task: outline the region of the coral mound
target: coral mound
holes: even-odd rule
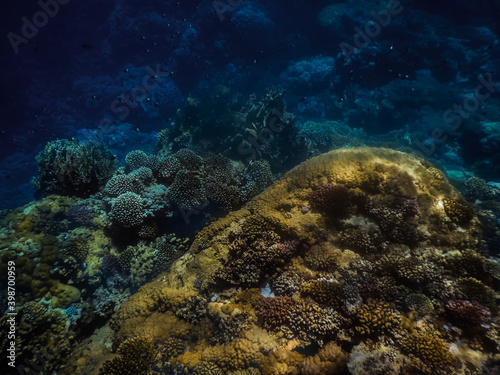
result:
[[[426,161],[405,153],[379,148],[354,148],[333,151],[306,161],[288,173],[243,208],[205,227],[197,236],[189,251],[174,263],[168,272],[143,287],[116,312],[108,326],[113,351],[93,350],[92,344],[103,340],[97,334],[79,348],[64,370],[79,373],[84,367],[97,373],[122,360],[119,348],[133,337],[148,337],[158,353],[150,367],[157,373],[202,374],[331,374],[349,373],[374,374],[378,364],[381,369],[399,369],[397,373],[454,374],[479,373],[480,367],[499,353],[497,312],[491,297],[495,287],[487,259],[480,251],[481,233],[477,217],[466,207],[460,194]],[[479,325],[491,327],[488,332],[458,329],[458,319],[467,314],[476,314]],[[434,352],[433,363],[425,363],[429,352]],[[454,202],[453,214],[447,202]],[[458,303],[468,308],[457,309]]]
[[[105,145],[92,142],[84,142],[65,140],[50,141],[46,146],[44,150],[37,155],[36,159],[39,169],[39,177],[34,180],[34,185],[36,189],[45,195],[53,194],[70,195],[74,195],[82,197],[87,197],[97,192],[99,189],[112,174],[115,168],[115,157]]]

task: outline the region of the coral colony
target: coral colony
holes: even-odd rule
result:
[[[1,163],[3,206],[0,212],[1,374],[81,375],[491,375],[500,373],[500,130],[498,5],[489,2],[487,11],[462,0],[451,6],[402,1],[329,2],[237,0],[156,3],[149,0],[81,3],[58,0],[40,1],[9,34],[12,75],[18,77],[18,65],[23,67],[30,100],[8,103],[13,109],[12,124],[4,132],[7,155]],[[38,71],[31,66],[66,62],[65,50],[74,62],[49,81],[52,69]],[[15,117],[22,117],[41,136],[15,135]],[[56,30],[68,38],[59,40],[63,47],[47,42]],[[99,41],[79,35],[90,23]],[[70,33],[67,24],[78,25]]]

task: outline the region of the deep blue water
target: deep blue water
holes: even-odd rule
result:
[[[491,82],[500,81],[498,70],[500,53],[498,39],[500,14],[498,1],[445,1],[441,2],[403,1],[388,8],[375,2],[349,1],[341,6],[341,14],[323,18],[322,24],[317,18],[332,1],[257,1],[245,0],[229,2],[191,1],[85,1],[47,2],[45,9],[36,1],[8,2],[2,11],[1,91],[1,208],[14,208],[34,198],[30,180],[37,172],[35,157],[49,140],[86,136],[81,131],[93,132],[105,116],[134,130],[113,134],[104,140],[122,160],[125,152],[151,139],[185,104],[188,96],[200,98],[221,83],[229,82],[234,93],[262,95],[266,87],[278,85],[286,89],[287,108],[302,123],[309,119],[343,121],[352,128],[362,128],[369,136],[386,134],[408,128],[416,140],[429,142],[432,129],[441,128],[448,134],[446,140],[433,146],[424,146],[424,152],[453,170],[470,170],[476,162],[476,172],[489,180],[498,180],[500,171],[490,168],[498,164],[499,129],[486,128],[480,124],[498,121],[498,86],[478,104],[471,101],[456,130],[455,112],[443,123],[443,114],[455,104],[462,105],[480,83],[477,77],[491,75]],[[116,98],[140,85],[149,67],[170,74],[147,97],[157,105],[140,105],[125,113],[111,107]],[[343,100],[348,100],[350,107],[339,108]],[[371,33],[363,38],[356,30]],[[392,103],[384,108],[384,98]]]

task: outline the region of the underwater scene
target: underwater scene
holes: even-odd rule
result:
[[[0,374],[13,375],[500,375],[500,0],[316,0],[189,0],[29,0],[2,4],[0,139]]]

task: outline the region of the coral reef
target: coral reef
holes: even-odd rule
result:
[[[231,159],[246,162],[264,160],[269,163],[273,172],[290,169],[300,162],[307,154],[305,141],[297,137],[298,129],[293,116],[286,111],[286,105],[284,99],[284,91],[279,88],[268,89],[259,101],[253,94],[245,104],[239,95],[233,97],[223,92],[217,92],[200,102],[190,98],[185,109],[178,111],[172,128],[168,128],[169,140],[168,144],[161,143],[162,149],[177,151],[183,148],[189,147],[196,150],[222,153]]]
[[[29,371],[34,368],[39,368],[40,364],[43,364],[43,369],[48,373],[57,372],[64,360],[74,346],[74,333],[66,328],[66,320],[64,314],[59,311],[48,311],[46,307],[36,302],[28,302],[22,307],[16,310],[18,316],[15,316],[16,328],[16,359],[18,362],[20,371]],[[10,324],[8,320],[12,316],[4,315],[0,320],[0,326],[5,332],[9,331]],[[9,344],[7,333],[0,340],[0,348],[6,353]]]
[[[135,193],[127,192],[118,196],[113,202],[110,213],[110,217],[118,222],[122,226],[126,228],[137,226],[144,221],[145,213],[145,209],[142,197]]]
[[[431,332],[418,332],[410,334],[401,341],[401,347],[402,351],[416,356],[421,362],[421,367],[416,367],[425,373],[435,373],[439,374],[452,373],[455,366],[455,359],[448,349],[447,344],[435,334]]]
[[[133,375],[146,374],[151,364],[157,353],[157,351],[154,347],[151,338],[147,337],[136,337],[127,340],[122,343],[118,349],[116,357],[111,360],[106,361],[101,368],[99,372],[100,375]]]
[[[324,375],[340,373],[344,368],[347,362],[347,355],[342,349],[342,348],[332,342],[329,342],[320,349],[317,354],[311,357],[307,357],[302,364],[302,374],[307,375]]]
[[[375,148],[353,148],[334,151],[311,159],[292,170],[241,209],[211,223],[200,231],[188,251],[176,251],[185,242],[177,237],[155,237],[155,229],[147,223],[141,240],[115,253],[116,259],[108,257],[106,269],[119,268],[130,276],[130,285],[136,287],[166,271],[142,287],[119,307],[109,322],[89,340],[82,341],[67,360],[64,373],[110,371],[126,362],[123,346],[134,340],[147,340],[145,362],[137,372],[158,371],[165,373],[222,374],[340,374],[349,371],[354,374],[375,374],[376,367],[388,373],[464,374],[477,369],[497,356],[496,328],[486,331],[484,327],[497,327],[495,268],[481,252],[480,224],[474,212],[461,205],[463,198],[428,162],[401,152]],[[198,175],[217,173],[229,180],[232,176],[228,163],[216,168],[213,156],[205,158],[183,150],[176,158],[181,168],[163,181],[173,181],[183,169]],[[99,303],[104,307],[102,298],[121,300],[117,285],[113,293],[99,289]],[[106,317],[117,307],[119,303],[107,306]],[[98,340],[108,343],[107,347],[95,345]],[[481,356],[474,355],[476,348],[482,348]],[[151,179],[146,170],[143,181]],[[450,206],[443,201],[461,203]],[[162,179],[156,171],[153,178]],[[471,320],[469,327],[463,319]]]
[[[60,140],[48,142],[45,148],[36,158],[39,168],[39,176],[34,181],[35,188],[46,195],[52,194],[73,195],[85,197],[97,192],[112,174],[115,166],[115,156],[102,144],[90,142],[83,143],[78,141]]]

